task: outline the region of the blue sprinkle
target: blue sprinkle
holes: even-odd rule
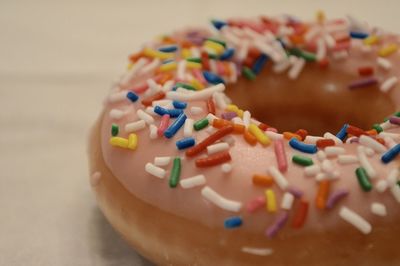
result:
[[[360,39],[364,39],[368,37],[369,35],[367,33],[361,32],[356,32],[352,31],[350,32],[350,36],[351,38]]]
[[[138,100],[139,96],[133,92],[131,91],[129,91],[126,96],[130,101],[135,102]]]
[[[182,112],[175,120],[164,132],[164,136],[168,138],[172,138],[181,127],[182,127],[186,120],[187,116]]]
[[[220,59],[221,60],[227,60],[231,58],[234,54],[235,53],[235,49],[233,48],[229,48],[227,49],[221,54]]]
[[[252,70],[257,76],[259,74],[265,65],[269,58],[264,54],[263,53],[260,57],[259,56],[253,65]]]
[[[346,138],[347,134],[347,129],[349,125],[350,124],[344,124],[342,128],[340,130],[336,135],[336,137],[342,140],[342,141]]]
[[[204,77],[207,81],[208,82],[212,84],[214,84],[225,83],[223,79],[219,76],[211,72],[207,71],[203,71],[203,75]]]
[[[173,52],[177,51],[178,47],[177,49],[177,46],[173,45],[169,46],[164,46],[159,48],[158,50],[162,52],[169,53],[169,52]]]
[[[176,142],[176,145],[179,150],[185,149],[191,147],[195,145],[195,139],[191,137],[189,137],[181,139]]]
[[[292,148],[305,153],[309,153],[312,154],[317,153],[318,150],[316,145],[310,144],[306,144],[302,142],[301,142],[297,139],[296,138],[292,138],[289,142],[289,143]]]
[[[173,118],[177,117],[183,113],[183,110],[179,109],[168,109],[167,111],[171,118]]]
[[[160,106],[155,106],[154,108],[154,112],[159,115],[162,116],[166,114],[170,115],[171,118],[173,118],[177,117],[184,112],[180,109],[166,109]]]
[[[219,20],[212,20],[211,22],[215,28],[219,30],[223,27],[227,25],[227,23],[223,21]]]
[[[392,161],[400,152],[400,144],[398,144],[383,154],[381,158],[382,162],[386,164]]]
[[[230,229],[238,227],[242,225],[242,221],[241,217],[237,216],[232,216],[234,217],[230,217],[226,219],[225,219],[224,223],[224,227],[228,229]]]
[[[185,109],[187,107],[187,103],[186,102],[176,101],[177,100],[173,101],[173,106],[177,109]]]

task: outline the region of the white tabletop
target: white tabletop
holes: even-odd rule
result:
[[[101,103],[112,81],[125,68],[127,55],[139,47],[141,43],[160,33],[164,33],[184,25],[197,24],[206,24],[211,17],[246,16],[287,13],[310,19],[317,9],[323,8],[329,17],[351,15],[368,20],[372,24],[397,32],[399,5],[397,0],[374,1],[354,0],[319,1],[315,0],[274,1],[270,0],[250,1],[216,0],[182,1],[127,0],[115,1],[87,1],[74,0],[62,1],[40,0],[35,1],[1,0],[0,5],[0,207],[0,265],[150,265],[132,250],[111,228],[97,208],[88,183],[86,148],[88,130],[100,111]]]

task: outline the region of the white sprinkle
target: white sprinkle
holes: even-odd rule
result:
[[[150,139],[156,139],[158,135],[157,134],[157,130],[158,130],[156,126],[154,124],[150,124],[149,128],[150,130]]]
[[[332,55],[333,59],[338,60],[342,60],[347,58],[348,56],[348,52],[345,50],[341,50],[343,51],[337,51],[332,53]]]
[[[177,70],[177,79],[180,80],[184,80],[185,78],[186,64],[186,60],[182,60],[178,63]]]
[[[210,113],[208,113],[208,115],[206,117],[209,122],[210,126],[212,124],[215,119],[216,119],[218,118],[214,115]]]
[[[109,113],[109,116],[113,119],[118,120],[122,118],[125,114],[125,112],[121,110],[117,109],[111,109]]]
[[[386,206],[380,203],[375,202],[371,204],[371,212],[376,215],[381,216],[386,216],[387,214]]]
[[[297,79],[304,67],[306,62],[305,59],[301,58],[298,58],[294,64],[293,64],[288,73],[288,77],[293,80]]]
[[[238,51],[236,55],[236,57],[240,63],[241,62],[245,60],[244,59],[247,57],[249,45],[248,41],[242,41],[240,47],[239,45]]]
[[[145,128],[146,124],[144,120],[138,120],[138,121],[126,124],[125,127],[125,132],[129,133],[138,131],[144,128]]]
[[[378,192],[382,193],[386,191],[388,187],[388,182],[386,180],[382,179],[380,180],[376,183],[375,187]]]
[[[400,186],[396,184],[394,185],[392,185],[390,191],[391,189],[391,192],[394,197],[399,204],[400,202]]]
[[[191,188],[198,186],[204,185],[206,182],[205,176],[203,175],[198,175],[191,177],[180,180],[180,184],[182,188],[186,189]]]
[[[291,65],[290,61],[286,59],[278,63],[273,66],[273,69],[274,73],[278,73],[276,74],[282,73],[288,69]]]
[[[322,162],[324,160],[327,158],[327,155],[324,151],[320,150],[317,152],[317,159]]]
[[[379,133],[379,136],[382,137],[389,137],[393,139],[395,141],[400,141],[400,134],[394,133],[383,132]],[[392,123],[391,125],[393,125]],[[384,130],[386,130],[385,128]],[[381,125],[382,127],[382,124]]]
[[[326,173],[320,172],[315,176],[315,180],[318,182],[328,179],[328,177]]]
[[[126,94],[127,96],[127,91],[125,90],[122,91],[118,91],[120,92],[113,93],[110,95],[109,95],[108,99],[110,103],[114,103],[119,102],[123,100],[127,100]]]
[[[336,45],[336,41],[335,40],[330,34],[326,33],[325,33],[323,37],[325,42],[328,47],[328,48],[332,48]]]
[[[232,165],[229,163],[224,163],[223,165],[222,163],[221,169],[223,173],[228,173],[232,171]]]
[[[323,39],[321,38],[320,37],[317,41],[317,50],[316,55],[317,61],[320,61],[326,57],[326,50],[327,52],[326,46]]]
[[[326,132],[323,137],[327,139],[329,139],[334,140],[334,141],[336,145],[343,144],[343,141],[340,139],[336,137],[336,136],[329,132]]]
[[[246,110],[246,111],[243,112],[243,123],[247,130],[247,128],[248,128],[250,124],[251,114],[250,112]]]
[[[339,212],[339,216],[346,221],[351,224],[363,233],[365,234],[369,234],[372,230],[372,228],[371,224],[358,214],[346,207],[342,207]]]
[[[267,131],[264,132],[265,134],[266,135],[273,140],[281,140],[285,137],[282,134],[267,130]]]
[[[154,118],[150,115],[143,111],[144,110],[138,109],[136,113],[139,118],[143,120],[148,124],[149,124],[149,125],[154,123]]]
[[[97,171],[93,173],[90,178],[90,183],[92,187],[96,187],[99,183],[101,178],[101,172]]]
[[[363,146],[364,148],[365,154],[369,157],[371,157],[375,155],[375,151],[371,148]]]
[[[345,154],[345,149],[341,147],[329,146],[324,149],[325,152],[328,157],[334,157],[340,155]]]
[[[309,144],[316,144],[317,141],[325,138],[317,136],[315,136],[307,135],[304,140],[304,143]]]
[[[184,128],[183,133],[184,131],[184,137],[191,137],[193,133],[193,128],[194,120],[189,118],[185,120]]]
[[[246,247],[242,247],[242,252],[247,253],[254,255],[261,256],[268,256],[272,254],[273,252],[273,250],[268,248],[258,248]]]
[[[395,125],[391,123],[390,123],[389,119],[388,121],[386,121],[380,124],[380,126],[381,126],[383,130],[387,130],[395,127]],[[384,134],[393,135],[391,134],[396,135],[400,135],[395,133],[380,132],[379,135],[386,135]]]
[[[282,190],[286,190],[289,185],[288,181],[286,179],[278,169],[274,166],[270,166],[268,169],[269,172],[273,178],[275,182]]]
[[[146,106],[145,112],[152,116],[156,116],[157,115],[154,111],[154,107],[150,106],[148,106],[147,108]]]
[[[233,146],[235,144],[235,140],[232,136],[228,135],[229,136],[225,136],[222,140],[222,141],[227,143],[231,146]]]
[[[391,69],[392,67],[392,63],[388,60],[384,58],[380,57],[378,57],[377,60],[377,64],[383,69],[387,71]]]
[[[236,124],[244,125],[243,120],[239,117],[234,117],[231,121]]]
[[[306,176],[311,177],[315,176],[316,175],[321,171],[321,167],[319,165],[315,164],[313,165],[311,165],[304,168],[304,172]]]
[[[261,41],[256,40],[253,44],[253,45],[257,48],[263,53],[267,55],[276,63],[276,62],[280,62],[282,60],[282,56],[271,46]]]
[[[394,76],[389,78],[384,81],[383,82],[380,86],[380,90],[385,93],[392,89],[398,82],[398,78]]]
[[[166,166],[170,163],[171,157],[166,156],[164,157],[155,157],[154,160],[154,165],[159,166]]]
[[[199,114],[203,113],[203,109],[202,108],[197,106],[194,106],[190,108],[190,110],[191,114],[196,115],[201,115]]]
[[[390,149],[397,145],[397,144],[391,137],[385,136],[384,135],[383,139],[385,143],[386,147]]]
[[[229,145],[228,143],[227,143],[222,142],[207,146],[207,151],[209,155],[212,154],[227,150],[228,150],[230,146]]]
[[[322,161],[321,167],[322,171],[328,174],[328,173],[332,173],[334,170],[334,168],[332,162],[329,160],[326,159]]]
[[[152,106],[154,107],[156,106],[160,106],[166,108],[173,108],[172,101],[167,99],[163,99],[161,100],[157,100],[152,102]]]
[[[218,108],[224,110],[226,109],[227,105],[224,99],[223,93],[217,92],[213,94],[213,98]]]
[[[172,80],[167,80],[169,81],[165,82],[161,90],[165,93],[172,90],[172,89],[174,85],[174,81]]]
[[[294,200],[294,198],[293,194],[289,193],[290,192],[285,192],[283,196],[281,204],[281,208],[285,210],[290,210],[292,207]]]
[[[398,181],[398,179],[400,175],[400,170],[396,168],[395,168],[391,170],[388,175],[386,179],[388,183],[390,186],[395,185]]]
[[[318,25],[311,27],[306,33],[304,36],[304,40],[307,42],[309,42],[320,33],[321,29]],[[321,38],[317,40],[322,40]]]
[[[372,179],[377,177],[377,174],[375,170],[367,158],[365,151],[365,148],[362,146],[358,146],[357,149],[358,158],[361,166],[364,167],[369,177]]]
[[[146,82],[148,86],[148,90],[145,93],[145,97],[150,96],[156,93],[161,90],[161,86],[152,79],[148,79]]]
[[[212,96],[214,93],[218,92],[222,92],[225,90],[225,86],[223,83],[219,83],[219,84],[212,86],[202,90],[191,93],[185,94],[187,93],[183,93],[176,91],[170,91],[166,93],[166,98],[174,100],[184,101],[188,101],[205,100]]]
[[[160,65],[161,65],[161,63],[160,59],[156,58],[153,61],[143,67],[139,72],[140,75],[144,75],[149,73],[153,71]]]
[[[127,87],[136,75],[140,69],[142,69],[147,62],[147,59],[143,58],[140,58],[131,68],[121,79],[120,84],[123,87]]]
[[[163,179],[165,177],[166,173],[167,172],[163,169],[159,167],[158,167],[151,163],[147,163],[145,166],[145,171],[152,175],[161,179]]]
[[[357,156],[351,155],[339,155],[338,158],[337,162],[340,164],[349,164],[358,163],[359,161]]]
[[[235,201],[227,199],[220,195],[212,189],[207,186],[202,189],[201,193],[203,197],[210,201],[219,207],[225,210],[235,212],[239,212],[242,206],[242,203]]]
[[[387,149],[386,147],[377,141],[370,137],[365,135],[361,135],[359,138],[359,143],[365,146],[370,148],[379,153],[382,153],[386,151]]]

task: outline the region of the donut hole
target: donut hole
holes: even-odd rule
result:
[[[227,88],[226,92],[234,104],[238,105],[241,109],[250,111],[253,117],[266,124],[276,128],[281,132],[287,131],[294,132],[299,129],[306,129],[311,135],[322,135],[326,132],[336,133],[344,124],[348,123],[366,130],[371,128],[373,124],[381,122],[386,117],[395,111],[395,104],[389,93],[384,93],[380,91],[377,85],[356,89],[349,89],[348,86],[353,80],[361,78],[356,75],[338,70],[322,70],[312,65],[305,68],[297,80],[289,80],[285,74],[275,74],[270,68],[266,68],[253,82],[242,78],[236,83],[231,85]]]

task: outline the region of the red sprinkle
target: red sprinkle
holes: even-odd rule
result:
[[[295,215],[293,220],[292,227],[297,229],[302,227],[303,226],[308,213],[309,205],[308,201],[302,200],[300,202],[300,205]]]
[[[214,115],[216,114],[216,111],[214,102],[212,98],[209,98],[207,101],[207,106],[208,112]]]
[[[296,131],[296,134],[300,136],[302,141],[304,141],[304,140],[308,134],[308,131],[304,129],[300,129]]]
[[[260,123],[258,126],[261,130],[266,131],[269,127],[270,129],[270,126],[264,123]]]
[[[231,157],[228,151],[224,151],[226,152],[222,152],[214,154],[204,158],[200,158],[195,161],[196,166],[199,167],[208,167],[217,165],[231,160]]]
[[[323,69],[327,68],[329,66],[329,62],[328,58],[325,58],[321,60],[318,62],[319,67]]]
[[[373,75],[374,71],[375,70],[371,67],[367,66],[363,67],[358,68],[358,72],[360,76],[368,76]]]
[[[201,59],[202,65],[205,71],[206,70],[210,70],[209,60],[208,53],[206,51],[202,51],[201,54]]]
[[[366,133],[361,129],[357,127],[350,125],[347,128],[347,133],[352,135],[358,137],[361,135],[366,135]]]
[[[159,137],[163,136],[165,130],[168,128],[169,124],[170,116],[169,114],[166,114],[162,116],[157,132],[157,133]]]
[[[161,91],[149,97],[142,100],[142,104],[145,106],[151,106],[153,101],[160,100],[164,98],[165,97],[165,93]]]
[[[318,148],[322,148],[322,149],[329,146],[333,146],[335,145],[335,141],[331,139],[320,139],[318,140],[317,140],[316,144]]]

